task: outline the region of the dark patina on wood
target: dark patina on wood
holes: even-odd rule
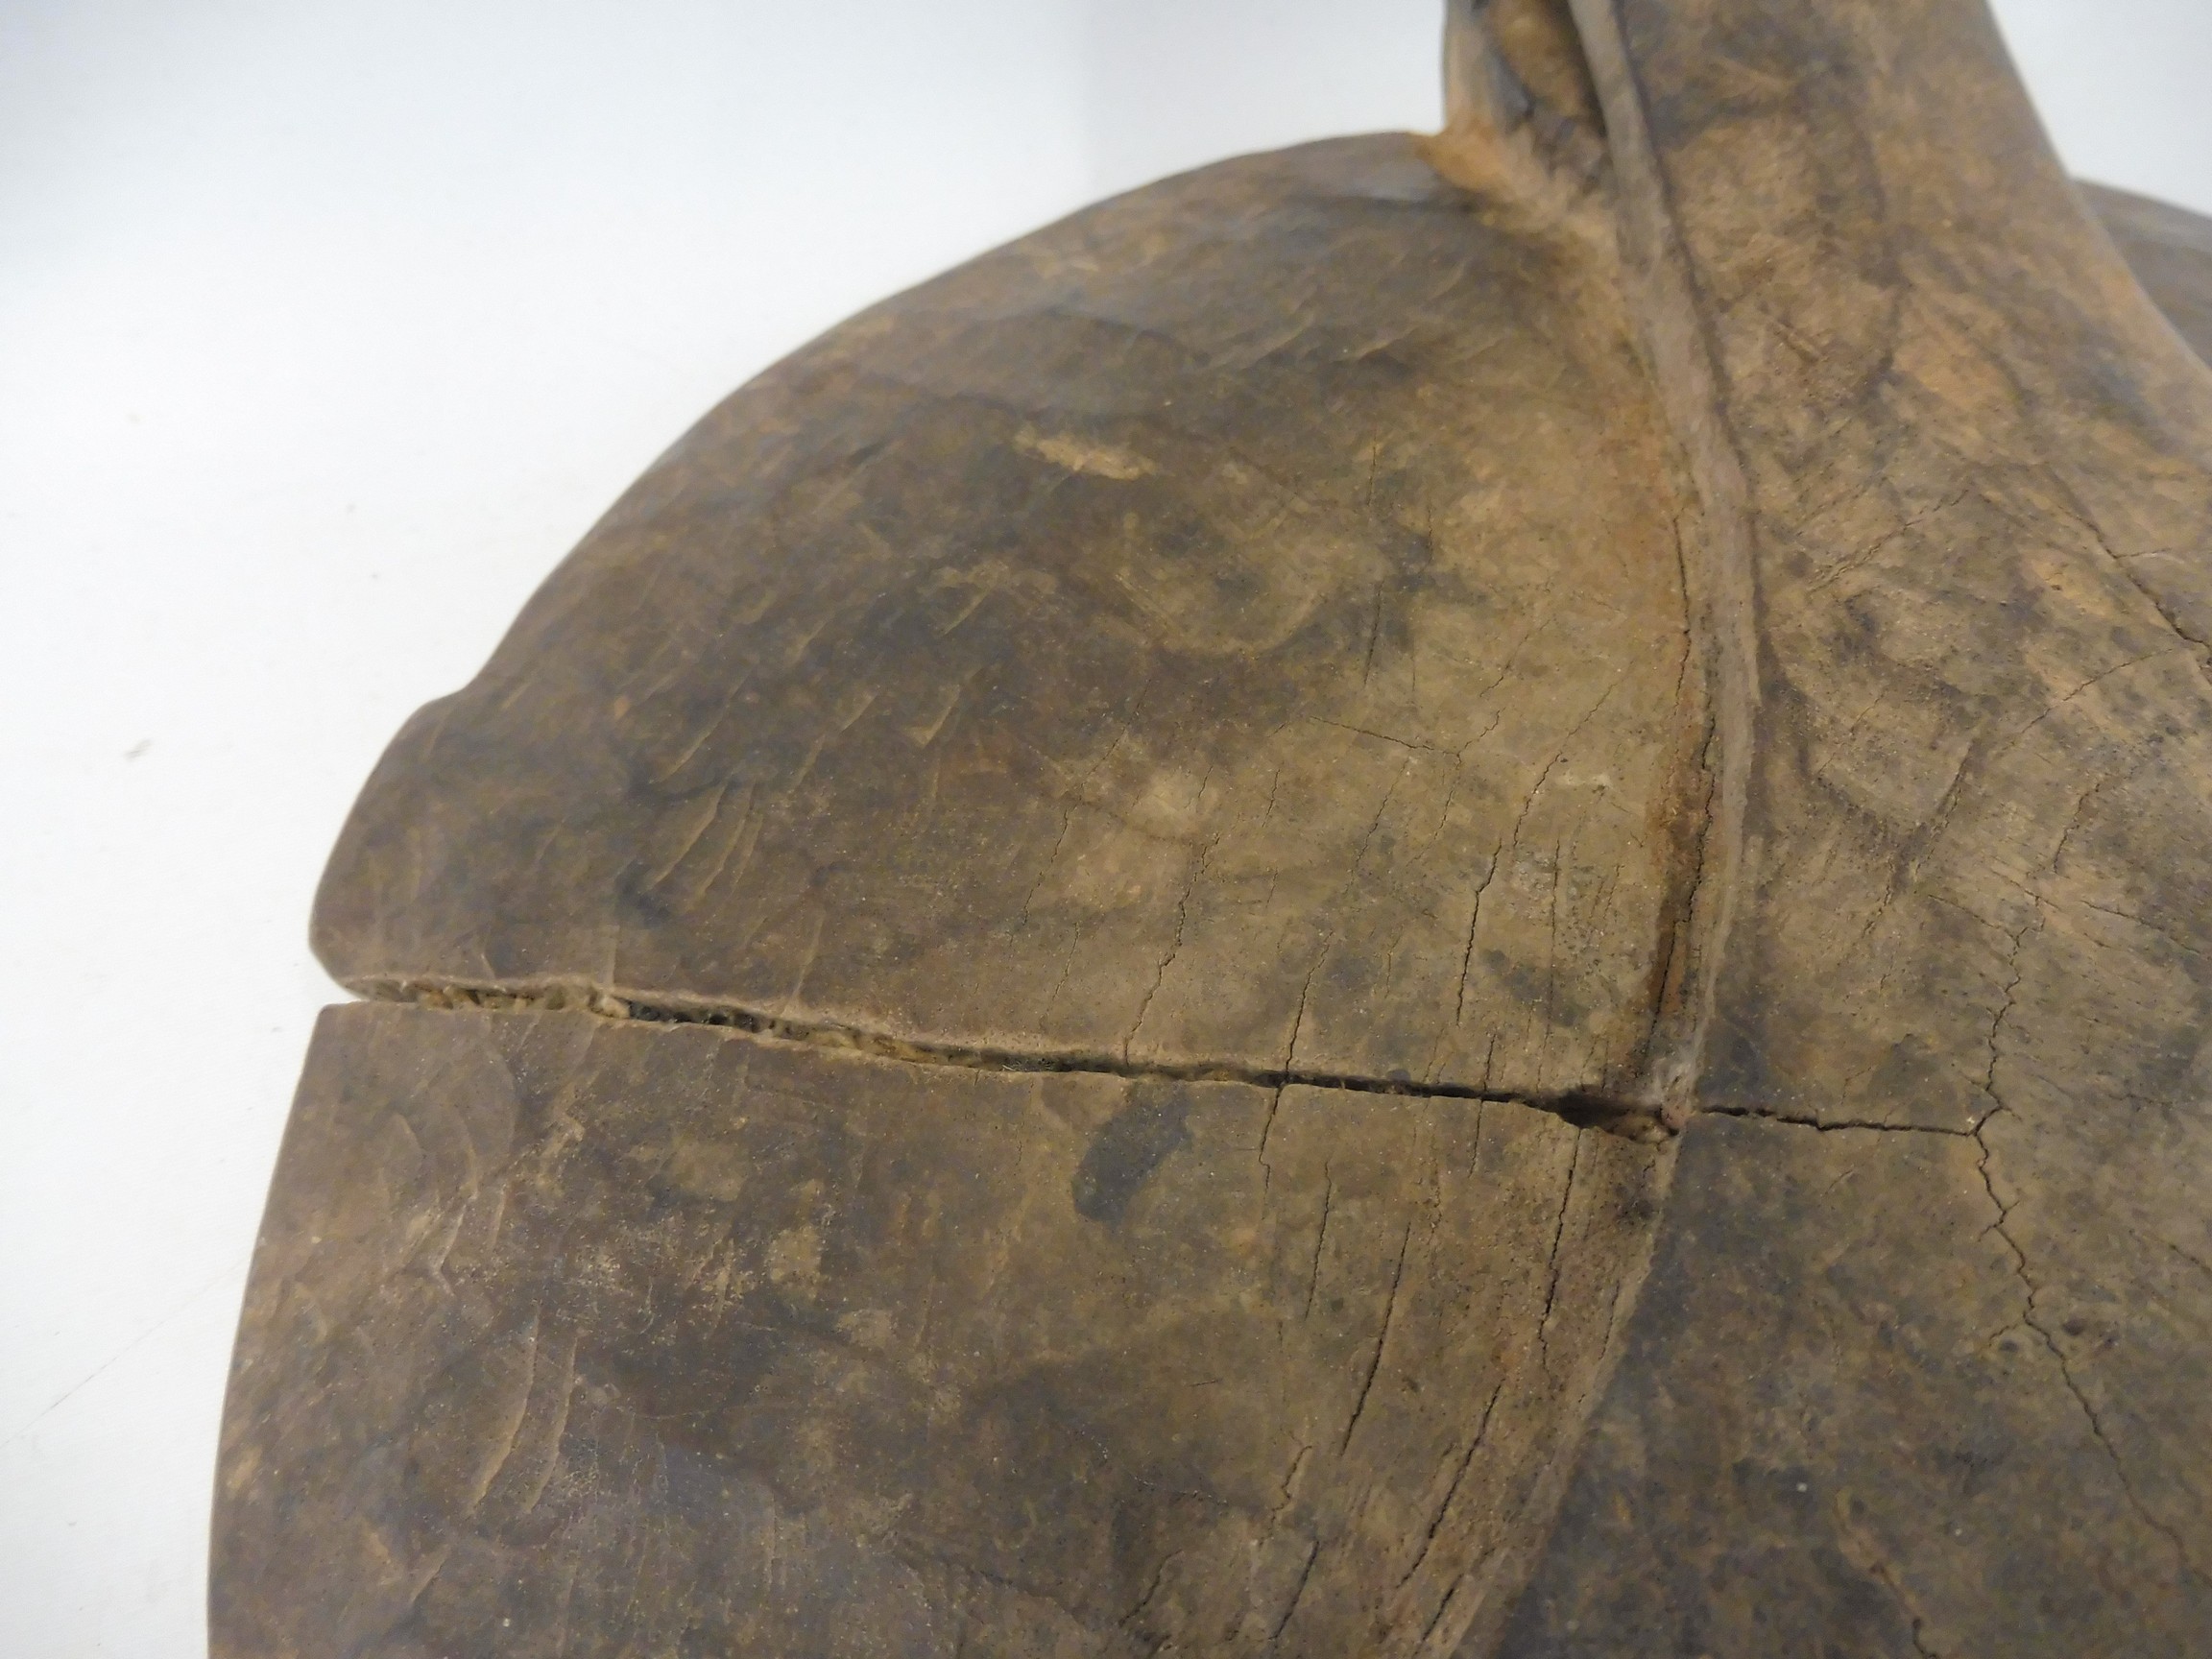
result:
[[[1446,132],[1344,140],[1225,163],[1099,205],[861,315],[732,397],[638,482],[535,598],[482,675],[400,733],[346,828],[316,909],[318,953],[361,997],[318,1028],[254,1262],[225,1427],[211,1602],[219,1655],[301,1654],[2170,1654],[2212,1642],[2212,225],[2062,178],[1978,0],[1496,0],[1451,10]]]

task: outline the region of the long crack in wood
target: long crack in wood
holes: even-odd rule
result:
[[[1575,1128],[1599,1131],[1644,1143],[1658,1143],[1674,1134],[1651,1104],[1579,1089],[1552,1094],[1493,1090],[1463,1085],[1334,1072],[1285,1066],[1263,1067],[1227,1060],[1139,1061],[1101,1051],[1028,1051],[915,1040],[836,1022],[797,1019],[733,1003],[666,998],[564,977],[491,983],[422,978],[370,978],[348,987],[368,999],[449,1011],[581,1014],[613,1022],[670,1026],[702,1025],[733,1030],[774,1042],[844,1050],[916,1065],[1013,1074],[1089,1074],[1156,1082],[1227,1082],[1276,1091],[1292,1086],[1345,1093],[1523,1105],[1555,1116]]]

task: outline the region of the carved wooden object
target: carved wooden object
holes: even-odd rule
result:
[[[214,1548],[215,1651],[246,1655],[2103,1655],[2212,1652],[2212,224],[2061,176],[1978,0],[1493,0],[1452,12],[1444,134],[1343,140],[1225,163],[1099,205],[861,315],[733,396],[639,481],[536,596],[481,677],[400,733],[348,824],[316,909],[317,950],[356,994],[318,1028],[256,1259],[228,1405]]]

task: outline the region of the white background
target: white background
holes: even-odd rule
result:
[[[402,717],[469,676],[532,587],[621,488],[723,392],[854,308],[1098,196],[1219,156],[1332,132],[1435,124],[1436,0],[940,0],[926,6],[801,0],[0,0],[0,1652],[10,1659],[199,1654],[209,1478],[228,1348],[262,1196],[312,1012],[334,995],[302,944],[312,884],[349,799]],[[1999,10],[2064,155],[2079,172],[2212,211],[2212,7],[2203,0],[2008,0]]]

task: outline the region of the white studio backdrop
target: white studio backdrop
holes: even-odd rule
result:
[[[9,1659],[190,1659],[201,1652],[206,1515],[227,1353],[264,1190],[314,1010],[338,995],[305,951],[304,923],[319,867],[352,795],[404,716],[469,677],[529,591],[623,486],[717,397],[843,314],[1105,193],[1221,156],[1334,132],[1435,124],[1437,0],[942,0],[929,8],[689,0],[7,0],[0,19],[0,1650]],[[2006,0],[2000,13],[2065,156],[2086,175],[2212,211],[2212,8],[2198,0]]]

